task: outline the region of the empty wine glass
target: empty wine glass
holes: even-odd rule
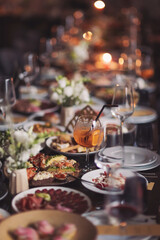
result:
[[[74,128],[74,132],[73,135],[76,142],[81,146],[86,147],[86,158],[85,165],[83,171],[86,172],[92,170],[90,169],[89,160],[89,152],[90,148],[94,147],[98,147],[99,148],[103,140],[104,134],[104,129],[101,124],[99,120],[95,121],[96,116],[90,115],[80,115],[77,120]]]
[[[28,89],[29,92],[29,86],[30,88],[31,82],[33,82],[35,80],[39,73],[39,69],[37,55],[33,53],[27,53],[24,55],[23,64],[23,72],[19,74],[19,78],[24,81]]]
[[[111,111],[112,115],[120,120],[120,134],[122,150],[122,155],[123,163],[124,165],[124,149],[123,138],[122,127],[125,120],[133,114],[134,110],[134,102],[132,85],[128,83],[125,83],[121,85],[118,84],[115,86],[114,93],[112,101],[112,104],[117,104],[118,106],[111,109]]]
[[[9,109],[9,108],[15,104],[16,100],[16,96],[14,87],[13,78],[8,78],[6,79],[2,77],[0,77],[0,106],[1,112],[3,116],[4,119],[6,119],[6,113]]]
[[[143,211],[143,202],[144,198],[143,197],[144,193],[146,186],[141,182],[141,178],[135,173],[129,170],[125,169],[118,169],[115,173],[115,175],[120,174],[125,176],[125,182],[123,191],[116,193],[112,194],[112,192],[110,192],[106,195],[105,208],[107,215],[110,224],[119,226],[123,228],[127,225],[127,221],[131,220]]]

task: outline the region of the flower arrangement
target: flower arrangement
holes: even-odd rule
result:
[[[87,41],[83,40],[81,40],[78,45],[74,46],[71,47],[71,53],[70,51],[71,60],[75,63],[80,64],[89,59],[89,45]]]
[[[83,103],[87,103],[90,102],[90,97],[89,92],[84,83],[90,80],[87,78],[82,77],[82,76],[78,74],[74,76],[75,77],[71,80],[70,80],[66,77],[62,76],[58,76],[56,79],[58,84],[56,88],[51,87],[51,100],[52,100],[58,103],[57,104],[67,107],[77,105],[79,105]]]
[[[33,130],[32,126],[27,133],[24,129],[14,131],[8,130],[7,135],[6,135],[4,140],[3,141],[3,147],[1,144],[0,150],[1,156],[5,157],[6,158],[5,163],[6,168],[8,173],[10,174],[13,170],[17,169],[28,168],[27,161],[31,155],[32,156],[33,156],[37,154],[42,148],[42,143],[44,142],[47,133],[39,134],[34,134],[32,130]]]

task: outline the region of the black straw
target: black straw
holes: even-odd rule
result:
[[[118,107],[118,105],[116,104],[106,104],[104,105],[103,105],[102,109],[101,109],[96,118],[95,120],[96,122],[99,118],[105,107],[106,108]]]

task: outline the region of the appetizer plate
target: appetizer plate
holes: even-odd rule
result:
[[[127,146],[125,146],[124,149],[125,156],[125,160],[124,167],[131,168],[137,171],[148,170],[155,167],[156,166],[157,167],[160,163],[160,159],[159,155],[147,149],[143,148]],[[105,148],[101,153],[107,157],[109,162],[115,163],[121,161],[120,158],[122,151],[121,147],[120,146],[116,146],[116,147]]]
[[[52,136],[54,137],[51,137],[46,140],[46,144],[49,149],[58,154],[60,154],[64,155],[68,157],[84,156],[84,157],[86,156],[86,152],[80,153],[63,152],[56,149],[52,147],[52,142],[54,138],[55,140],[56,136]],[[95,154],[100,151],[98,149],[97,151],[89,152],[89,155]]]
[[[154,109],[146,107],[141,106],[137,106],[134,111],[133,115],[126,120],[126,122],[132,123],[134,124],[138,124],[151,122],[157,119],[157,113]]]
[[[78,194],[84,199],[82,200],[85,200],[86,201],[88,206],[85,212],[87,212],[91,209],[92,205],[91,201],[88,196],[81,192],[70,188],[62,187],[40,187],[36,188],[33,188],[20,193],[16,195],[13,199],[11,204],[13,209],[15,212],[19,212],[19,210],[16,205],[17,202],[28,195],[29,194],[33,194],[38,190],[42,191],[43,190],[45,189],[50,190],[52,189],[56,191],[57,190],[66,191],[67,193]]]
[[[44,125],[47,123],[44,121],[29,121],[31,122],[27,122],[25,123],[23,129],[24,127],[24,130],[28,131],[30,127],[35,126],[33,125],[38,124]],[[57,128],[57,132],[59,128],[60,131],[64,131],[66,129],[62,126],[60,126],[54,125],[56,126],[52,125],[50,126]]]
[[[93,184],[93,185],[88,183],[82,180],[84,180],[92,182],[94,181],[92,180],[100,176],[101,173],[104,173],[104,170],[102,169],[98,169],[91,171],[86,173],[86,174],[83,175],[81,179],[82,179],[81,183],[82,183],[84,187],[94,192],[102,194],[107,194],[110,192],[106,190],[102,190],[98,188]],[[121,170],[121,174],[125,177],[130,177],[132,176],[132,172],[130,171],[125,170],[125,172],[122,168]],[[145,179],[147,185],[148,183],[148,182],[146,178],[140,174],[137,173],[137,175],[143,178],[144,179]]]
[[[97,231],[95,226],[89,221],[83,217],[80,217],[82,216],[76,214],[59,211],[53,210],[35,210],[31,212],[30,211],[13,215],[3,221],[0,225],[0,227],[1,239],[10,240],[14,239],[10,236],[9,231],[14,231],[17,227],[21,226],[22,227],[26,227],[30,224],[41,220],[46,220],[51,224],[56,227],[60,226],[65,223],[71,223],[75,224],[77,228],[77,232],[73,240],[79,240],[84,239],[91,240],[95,240],[97,235]]]
[[[19,113],[27,115],[27,116],[33,114],[38,115],[40,113],[45,113],[49,110],[55,112],[53,111],[57,111],[59,107],[58,105],[47,100],[35,99],[19,99],[13,107],[13,111],[17,113]]]

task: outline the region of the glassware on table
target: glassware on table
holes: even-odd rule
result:
[[[139,214],[143,212],[144,208],[144,202],[143,204],[144,197],[144,193],[145,189],[143,189],[144,185],[139,176],[135,173],[129,170],[123,169],[123,171],[121,172],[122,169],[118,169],[117,171],[120,171],[122,175],[124,171],[124,173],[126,177],[124,186],[124,190],[120,192],[114,193],[114,195],[112,191],[108,194],[106,195],[105,206],[105,210],[110,223],[110,224],[115,225],[117,225],[123,228],[127,225],[127,221],[131,220]],[[117,172],[114,174],[118,174]]]
[[[122,150],[122,153],[123,165],[125,160],[124,157],[124,147],[123,138],[122,127],[125,120],[133,114],[134,110],[134,101],[132,85],[128,83],[126,83],[121,85],[117,84],[115,87],[112,102],[112,104],[117,104],[118,106],[111,109],[111,111],[112,115],[120,120],[120,134]]]
[[[99,120],[95,121],[96,116],[90,115],[80,115],[77,120],[75,125],[73,135],[76,142],[81,146],[86,147],[86,158],[85,165],[83,171],[86,172],[92,170],[90,169],[89,160],[89,149],[93,147],[98,147],[98,149],[103,141],[104,133],[104,129],[101,124]]]
[[[33,82],[35,80],[39,73],[39,68],[37,55],[33,53],[27,53],[24,55],[23,64],[23,72],[19,74],[19,78],[24,81],[28,89],[29,92],[29,86],[30,88],[31,82]]]
[[[0,77],[0,109],[3,116],[4,120],[6,120],[6,114],[8,110],[9,112],[9,108],[15,104],[16,100],[15,88],[14,87],[13,78],[8,78],[6,79],[2,77]]]

